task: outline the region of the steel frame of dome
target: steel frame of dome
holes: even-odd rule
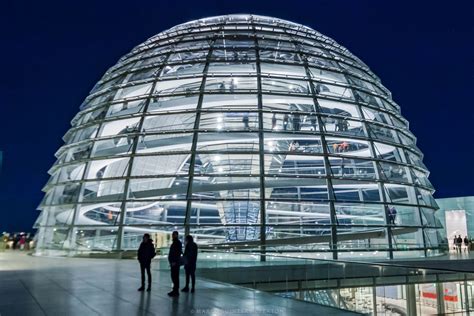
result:
[[[83,103],[64,139],[65,143],[56,154],[58,160],[49,171],[51,178],[44,188],[45,196],[39,207],[42,211],[34,226],[38,229],[38,254],[53,249],[72,251],[123,250],[135,248],[142,232],[151,232],[164,246],[171,230],[194,234],[201,244],[209,246],[255,248],[261,251],[304,252],[329,254],[333,257],[363,255],[387,257],[433,255],[439,252],[437,229],[441,227],[433,215],[438,206],[432,197],[433,190],[416,141],[391,94],[363,62],[333,40],[307,27],[279,19],[252,15],[227,15],[188,22],[158,34],[139,45],[106,72]]]

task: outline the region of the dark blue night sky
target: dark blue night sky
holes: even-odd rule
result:
[[[403,115],[410,121],[411,129],[418,138],[418,145],[425,155],[424,161],[431,172],[430,179],[437,190],[435,197],[474,195],[474,131],[474,7],[471,1],[323,1],[317,0],[295,1],[263,0],[241,1],[85,1],[8,1],[2,1],[0,12],[2,74],[0,78],[1,112],[0,150],[4,151],[4,163],[0,177],[0,233],[5,230],[30,230],[38,214],[36,208],[43,196],[41,189],[48,179],[47,171],[55,161],[54,153],[62,144],[61,138],[69,128],[69,122],[78,111],[79,105],[104,72],[133,47],[151,36],[177,24],[202,17],[232,13],[251,13],[282,18],[309,26],[334,39],[360,58],[381,78],[384,85],[392,91],[394,100],[401,106]]]

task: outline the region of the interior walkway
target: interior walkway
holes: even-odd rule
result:
[[[139,267],[135,260],[61,258],[34,257],[18,251],[0,252],[0,316],[18,315],[226,315],[357,315],[354,313],[280,297],[267,293],[197,278],[196,293],[182,293],[179,298],[171,298],[167,296],[171,283],[168,270],[153,270],[153,288],[151,292],[136,292],[139,285]],[[157,266],[157,261],[151,264]]]
[[[474,251],[467,251],[463,249],[462,252],[457,252],[453,250],[446,254],[445,255],[425,258],[407,259],[401,260],[387,261],[383,261],[386,262],[400,264],[407,266],[411,266],[415,267],[437,269],[446,269],[458,271],[463,272],[474,272]]]

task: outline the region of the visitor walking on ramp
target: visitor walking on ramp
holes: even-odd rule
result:
[[[152,280],[150,267],[151,265],[151,261],[155,256],[156,254],[152,239],[151,239],[149,234],[145,233],[143,236],[143,239],[139,247],[138,252],[138,260],[140,264],[141,276],[141,286],[137,291],[143,291],[145,287],[145,269],[146,271],[148,280],[148,284],[147,291],[151,291],[151,284]]]

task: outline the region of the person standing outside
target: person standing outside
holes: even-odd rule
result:
[[[20,249],[22,252],[25,248],[26,241],[26,237],[25,235],[21,235],[21,236],[18,243],[19,243]]]
[[[173,283],[173,287],[172,291],[167,294],[172,297],[179,296],[179,275],[181,259],[182,251],[182,244],[178,237],[178,232],[173,230],[172,235],[172,243],[169,250],[168,259],[170,265],[171,271],[171,278]]]
[[[465,248],[465,251],[468,252],[469,252],[469,244],[470,244],[468,236],[465,236],[463,240]]]
[[[13,249],[17,249],[17,244],[18,246],[19,239],[15,233],[13,236],[12,250]]]
[[[461,247],[462,247],[463,240],[461,236],[462,235],[459,235],[456,241],[457,252],[461,253],[462,251]]]
[[[198,251],[198,245],[193,241],[193,237],[191,235],[187,235],[185,239],[185,248],[183,258],[184,256],[184,267],[186,275],[186,283],[185,287],[180,291],[185,292],[189,292],[189,285],[190,277],[192,282],[191,293],[194,293],[195,289],[195,274]]]
[[[146,271],[148,280],[148,284],[147,291],[151,291],[151,284],[152,280],[150,267],[151,265],[151,261],[155,256],[156,254],[152,239],[151,239],[149,234],[146,232],[143,236],[143,239],[139,247],[137,256],[140,264],[141,276],[141,286],[137,291],[144,291],[145,285],[145,269]]]

